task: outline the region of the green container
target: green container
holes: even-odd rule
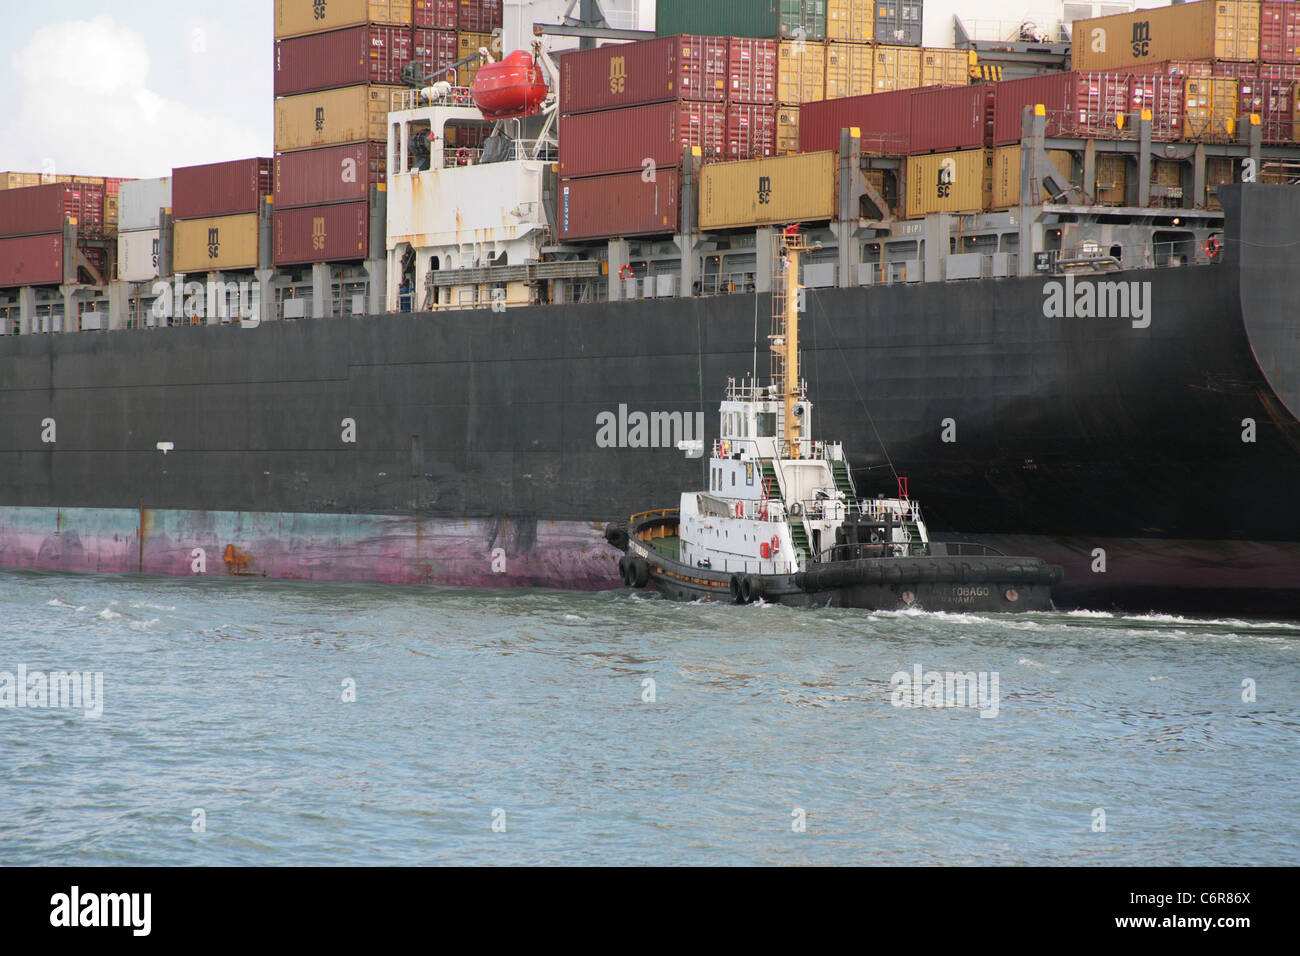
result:
[[[777,39],[825,40],[827,24],[826,0],[658,0],[656,19],[658,36],[689,34]]]

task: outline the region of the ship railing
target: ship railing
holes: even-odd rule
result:
[[[422,90],[408,88],[394,92],[390,101],[391,111],[407,110],[430,106],[453,107],[465,107],[474,106],[470,87],[452,86],[443,96],[430,100],[424,97]]]
[[[513,140],[510,155],[506,161],[525,161],[554,162],[559,158],[553,142],[546,140]],[[443,149],[444,168],[481,165],[484,148],[480,146],[448,146]]]
[[[1028,18],[1006,20],[986,18],[961,18],[960,23],[970,41],[1048,44],[1070,42],[1065,24],[1048,17],[1041,23]]]

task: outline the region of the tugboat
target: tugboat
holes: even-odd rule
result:
[[[647,511],[606,527],[606,541],[625,553],[618,563],[626,587],[651,588],[673,600],[724,600],[740,604],[762,601],[793,606],[1015,612],[1051,610],[1051,587],[1062,580],[1062,569],[1034,557],[1012,557],[978,544],[931,544],[918,503],[910,498],[907,477],[898,477],[897,497],[859,498],[841,443],[812,440],[812,406],[799,375],[799,269],[801,256],[809,250],[796,224],[783,230],[774,277],[770,381],[764,386],[754,377],[729,381],[720,408],[720,436],[712,447],[707,489],[682,493],[679,508]]]

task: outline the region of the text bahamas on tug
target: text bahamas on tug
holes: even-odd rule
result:
[[[1011,557],[977,544],[931,544],[918,504],[909,498],[907,478],[898,477],[898,497],[859,499],[841,443],[812,440],[812,407],[799,376],[799,271],[801,256],[809,249],[795,224],[784,229],[773,279],[773,321],[770,383],[730,379],[720,409],[720,437],[712,447],[707,490],[682,493],[679,508],[647,511],[606,527],[606,541],[625,553],[618,562],[622,579],[629,588],[651,587],[667,597],[680,600],[723,599],[737,603],[764,601],[789,605],[887,609],[1014,611],[1051,610],[1051,587],[1062,579],[1062,569],[1034,557]]]

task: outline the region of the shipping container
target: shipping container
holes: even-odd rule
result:
[[[560,105],[564,113],[577,113],[679,100],[721,102],[726,100],[728,89],[728,43],[726,38],[684,35],[634,43],[610,45],[589,50],[568,52],[560,60]]]
[[[970,86],[924,87],[910,92],[910,138],[906,149],[907,153],[944,152],[985,147],[991,143],[995,84],[984,83]]]
[[[921,63],[920,86],[942,85],[961,85],[970,83],[974,56],[972,51],[928,48],[922,48],[920,52]]]
[[[860,42],[870,42],[875,39],[874,30],[875,0],[827,0],[826,35],[829,40]]]
[[[1260,64],[1256,91],[1261,119],[1263,143],[1282,144],[1296,142],[1294,123],[1295,95],[1300,73],[1300,65]]]
[[[274,37],[280,39],[334,30],[368,23],[383,24],[411,24],[412,0],[275,0],[274,9],[275,26]]]
[[[874,47],[870,45],[845,42],[829,42],[826,47],[824,96],[817,98],[829,100],[868,94],[874,91]]]
[[[560,240],[589,240],[633,236],[676,234],[679,230],[680,175],[677,170],[664,170],[648,183],[640,173],[634,172],[560,181],[559,193],[557,233]]]
[[[362,142],[387,142],[387,114],[401,105],[402,87],[369,85],[352,87],[285,97],[275,101],[275,147],[277,152]]]
[[[660,170],[680,167],[684,147],[700,147],[703,162],[720,161],[725,149],[726,105],[718,103],[693,103],[680,101],[561,117],[559,137],[559,175],[565,179],[651,169]]]
[[[993,145],[1005,145],[1021,141],[1023,108],[1041,105],[1046,109],[1046,136],[1116,137],[1125,127],[1132,129],[1138,118],[1134,113],[1144,106],[1158,111],[1160,119],[1153,118],[1153,138],[1172,139],[1179,135],[1181,97],[1176,92],[1183,82],[1180,78],[1150,73],[1135,84],[1128,73],[1120,71],[1090,73],[1072,71],[1064,73],[1050,73],[1003,82],[998,87],[994,111]],[[1126,118],[1122,125],[1117,118],[1122,115]]]
[[[404,67],[412,60],[412,33],[409,27],[364,25],[357,27],[276,41],[274,55],[274,93],[276,97],[367,83],[401,85]]]
[[[908,157],[906,165],[905,182],[905,218],[916,218],[936,212],[964,213],[977,212],[988,208],[991,198],[991,174],[985,148],[957,152],[928,154]]]
[[[172,177],[162,177],[153,179],[137,180],[122,184],[119,192],[120,204],[119,228],[124,231],[133,231],[159,228],[160,210],[172,208]]]
[[[1144,110],[1151,114],[1151,134],[1153,139],[1163,141],[1173,140],[1182,138],[1184,110],[1184,84],[1182,76],[1152,73],[1130,76],[1128,82],[1128,105],[1126,127],[1131,133]]]
[[[71,219],[76,219],[79,234],[97,234],[103,227],[104,186],[100,184],[51,183],[51,184],[0,191],[0,236],[10,237],[62,232],[65,222]]]
[[[1187,77],[1185,81],[1185,108],[1184,137],[1191,139],[1230,140],[1235,137],[1236,130],[1238,81],[1230,77]]]
[[[656,31],[659,36],[682,34],[715,35],[772,39],[776,38],[822,40],[826,37],[826,0],[658,0],[656,7]]]
[[[1220,186],[1232,184],[1235,180],[1235,172],[1236,164],[1232,158],[1207,158],[1206,163],[1204,206],[1209,209],[1222,209],[1218,194]]]
[[[454,32],[457,28],[459,0],[414,0],[412,15],[412,24],[414,28]]]
[[[1260,8],[1259,0],[1201,0],[1196,2],[1075,21],[1073,25],[1072,65],[1076,70],[1091,71],[1115,69],[1137,64],[1165,60],[1256,60],[1259,54]]]
[[[991,165],[990,202],[989,208],[993,210],[1003,210],[1019,204],[1020,198],[1022,151],[1019,145],[994,148],[987,151],[987,158]],[[1051,150],[1049,154],[1049,159],[1066,180],[1074,185],[1080,185],[1080,177],[1075,174],[1071,154],[1063,150]],[[1053,198],[1044,186],[1041,190],[1040,202],[1049,202]]]
[[[876,92],[882,92],[915,88],[921,85],[921,58],[919,49],[900,46],[877,46],[874,48],[873,85]]]
[[[841,130],[856,127],[860,130],[862,149],[867,152],[900,155],[907,153],[911,139],[911,100],[915,90],[905,90],[872,94],[806,104],[800,111],[799,126],[799,149],[804,152],[839,149]]]
[[[103,223],[105,231],[109,233],[115,233],[119,227],[119,216],[120,208],[118,195],[106,195],[103,201]]]
[[[922,43],[923,0],[880,0],[875,4],[874,21],[874,39],[880,43],[910,46],[918,46]]]
[[[120,233],[118,239],[117,278],[122,281],[131,282],[144,282],[159,278],[160,246],[160,231],[155,228]]]
[[[252,269],[257,267],[259,246],[258,213],[175,221],[173,236],[173,269],[175,273],[205,273],[214,271]]]
[[[1127,187],[1127,172],[1130,160],[1123,154],[1098,152],[1096,158],[1096,204],[1107,206],[1124,206],[1128,204]]]
[[[749,228],[769,224],[831,220],[836,215],[838,162],[834,152],[818,152],[712,165],[703,170],[700,177],[699,224],[701,229]]]
[[[385,182],[386,146],[372,143],[340,146],[278,154],[275,158],[275,208],[280,209],[369,200],[371,185]]]
[[[61,284],[63,277],[63,238],[61,234],[0,238],[0,288],[10,288],[31,285],[46,285]]]
[[[276,208],[273,218],[273,262],[276,267],[322,262],[340,262],[366,259],[369,251],[369,202],[357,202],[288,209]]]
[[[1206,60],[1167,60],[1151,63],[1136,64],[1113,71],[1137,75],[1156,74],[1172,76],[1213,76],[1213,62]]]
[[[777,104],[778,51],[776,41],[760,39],[733,37],[728,42],[728,98],[729,102],[765,105]]]
[[[174,219],[195,219],[257,212],[261,198],[273,195],[273,171],[271,158],[255,158],[173,169],[172,181],[172,212]]]
[[[413,31],[412,59],[423,67],[425,74],[432,77],[434,81],[444,80],[455,83],[456,74],[450,69],[456,62],[459,56],[458,40],[454,31],[418,28]]]
[[[778,106],[776,114],[777,132],[777,154],[790,154],[800,152],[800,118],[801,108],[797,106]]]
[[[457,31],[484,34],[490,34],[495,30],[501,29],[503,25],[503,0],[458,0]]]
[[[779,103],[795,105],[823,99],[825,94],[825,83],[826,53],[825,44],[799,41],[783,41],[778,46],[778,68],[777,99]]]
[[[759,105],[734,103],[727,106],[727,123],[724,159],[728,161],[769,157],[776,155],[777,137],[776,107]]]
[[[487,33],[460,32],[457,36],[458,52],[457,62],[466,60],[484,48],[495,59],[500,59],[500,38]],[[469,87],[484,61],[478,59],[462,64],[457,71],[457,86]]]
[[[1268,63],[1291,64],[1300,63],[1300,11],[1295,0],[1280,2],[1276,0],[1266,0],[1261,5],[1259,60]]]
[[[46,184],[41,173],[6,172],[0,174],[0,189],[16,189]],[[51,177],[47,182],[55,182]]]

